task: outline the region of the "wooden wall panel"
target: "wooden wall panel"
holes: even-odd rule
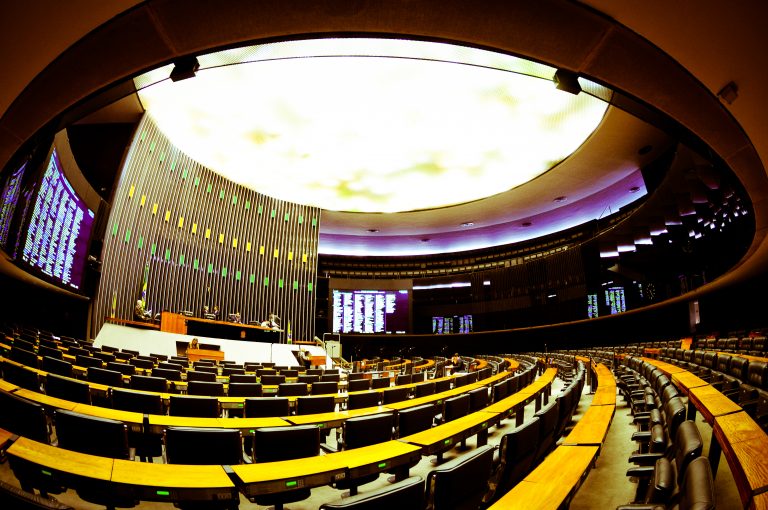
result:
[[[314,335],[315,294],[320,216],[320,209],[279,200],[254,192],[220,176],[196,162],[171,145],[148,116],[144,117],[130,149],[115,196],[104,242],[102,273],[94,309],[93,336],[97,334],[108,316],[131,320],[136,299],[140,299],[147,269],[147,307],[155,312],[188,310],[199,316],[203,305],[218,306],[224,319],[231,313],[240,312],[243,322],[265,320],[271,312],[278,314],[287,337],[289,323],[292,339],[311,339]]]

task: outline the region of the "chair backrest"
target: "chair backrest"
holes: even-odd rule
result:
[[[242,439],[241,432],[236,429],[169,427],[165,431],[166,461],[170,464],[215,465],[236,465],[242,462]]]
[[[49,442],[46,416],[44,408],[40,405],[36,403],[10,393],[0,392],[0,428],[20,436],[26,437],[46,444]]]
[[[381,489],[346,498],[338,502],[325,503],[320,506],[320,510],[377,510],[383,508],[396,508],[400,510],[422,510],[424,505],[424,480],[418,476],[413,476]]]
[[[45,355],[42,360],[42,370],[51,373],[64,376],[65,377],[73,377],[73,368],[72,364],[61,359],[53,358]]]
[[[306,370],[306,374],[309,375],[314,375],[321,376],[325,373],[323,368],[311,368]],[[356,377],[350,377],[354,375],[355,374],[349,374],[348,378],[354,379]]]
[[[455,378],[454,376],[453,382],[454,388],[456,388],[469,384],[469,373],[458,374]]]
[[[263,395],[261,383],[250,382],[230,382],[228,389],[228,396],[236,397],[258,397]]]
[[[730,368],[731,356],[726,354],[718,354],[717,359],[717,370],[724,374],[730,374]]]
[[[202,365],[197,365],[194,369],[198,372],[204,372],[213,374],[214,376],[218,375],[219,370],[216,366]]]
[[[122,348],[121,351],[122,352],[128,353],[134,356],[138,356],[140,355],[140,351],[124,348]]]
[[[134,375],[136,367],[132,365],[126,363],[116,362],[107,362],[107,370],[112,370],[117,371],[124,375]]]
[[[302,383],[282,383],[278,385],[278,396],[301,396],[308,395],[308,389],[306,384]]]
[[[371,379],[355,379],[353,380],[349,380],[347,390],[348,392],[361,391],[365,391],[371,388]]]
[[[482,409],[488,406],[489,402],[489,393],[487,387],[482,387],[471,390],[467,393],[470,398],[470,412],[474,412]]]
[[[89,367],[87,373],[88,381],[96,383],[119,387],[123,385],[122,375],[120,372],[101,368]]]
[[[463,394],[448,398],[444,401],[443,412],[443,422],[449,422],[466,415],[469,413],[470,405],[470,396],[467,394]]]
[[[326,372],[321,375],[320,381],[331,381],[340,382],[340,375],[338,372],[334,373],[328,373]]]
[[[385,378],[381,377],[383,378],[376,378],[371,380],[371,388],[374,389],[386,388],[390,387],[391,383],[390,379],[389,378]]]
[[[311,384],[320,381],[320,375],[299,374],[297,377],[297,381],[301,383]]]
[[[59,360],[63,360],[63,352],[57,348],[53,348],[42,345],[41,344],[38,348],[37,354],[40,356],[47,356]]]
[[[683,476],[688,466],[693,459],[701,456],[703,449],[703,442],[696,424],[691,420],[685,420],[678,427],[674,445],[675,451],[675,463],[678,475],[678,483],[682,482]]]
[[[533,415],[540,419],[539,444],[539,448],[536,454],[537,459],[541,459],[547,454],[554,445],[558,438],[555,437],[559,418],[559,402],[553,399],[550,403],[543,407]]]
[[[410,374],[399,374],[401,375],[397,375],[395,383],[396,386],[407,384],[410,384],[412,381],[412,375]]]
[[[320,381],[312,384],[311,387],[311,391],[312,395],[319,395],[338,394],[338,382],[332,381]]]
[[[191,370],[186,373],[186,378],[187,382],[198,381],[212,382],[216,382],[216,374],[210,372],[206,372],[194,370]]]
[[[211,417],[215,418],[220,416],[220,407],[218,399],[211,397],[170,395],[169,415],[173,416],[196,417]]]
[[[93,352],[93,357],[97,358],[101,360],[106,363],[107,362],[111,362],[116,361],[116,358],[114,354],[108,352],[96,351],[97,352]]]
[[[312,424],[304,426],[296,426],[261,428],[256,429],[254,433],[254,462],[260,463],[319,456],[320,446],[320,429]]]
[[[87,454],[120,459],[129,459],[128,430],[126,425],[120,421],[84,415],[70,411],[60,410],[55,410],[54,417],[58,446],[65,449]]]
[[[469,453],[448,462],[436,469],[429,472],[427,479],[427,500],[429,507],[438,509],[443,508],[459,509],[478,508],[484,496],[488,491],[488,480],[490,476],[493,463],[493,448],[489,445],[485,445]]]
[[[690,462],[685,472],[679,494],[679,509],[713,510],[716,508],[715,490],[713,478],[709,461],[706,457],[699,457]]]
[[[67,352],[69,354],[75,356],[80,355],[88,357],[90,356],[90,351],[84,348],[72,346],[69,346]]]
[[[112,407],[115,409],[146,414],[164,414],[163,402],[161,395],[157,394],[139,392],[126,389],[116,388],[113,387],[110,392]]]
[[[515,485],[531,470],[537,449],[541,428],[538,416],[533,418],[502,437],[499,451],[500,469],[497,482],[497,492],[502,494]]]
[[[100,368],[104,365],[101,359],[86,355],[77,355],[75,361],[75,365],[81,367],[87,368],[92,367]]]
[[[75,402],[87,404],[91,404],[91,400],[90,389],[87,383],[82,382],[52,374],[48,374],[45,379],[45,391],[47,395],[58,398]]]
[[[446,379],[442,380],[434,381],[435,385],[435,392],[438,393],[449,390],[450,388],[451,380],[449,379]]]
[[[731,360],[730,367],[730,375],[738,379],[743,382],[746,381],[749,362],[746,358],[743,358],[734,356]]]
[[[181,370],[175,370],[164,368],[156,367],[152,369],[151,374],[154,377],[160,377],[164,378],[169,381],[181,381]]]
[[[224,386],[222,382],[199,381],[192,381],[188,383],[187,393],[188,395],[209,396],[224,396]]]
[[[354,393],[348,394],[347,403],[347,410],[357,409],[378,406],[379,404],[380,396],[379,392],[370,390],[360,393]]]
[[[403,401],[407,399],[411,389],[407,387],[403,388],[395,388],[387,389],[383,391],[383,404],[387,404],[392,403]]]
[[[287,369],[281,369],[280,371],[280,375],[284,375],[286,378],[291,377],[297,377],[298,375],[298,369],[291,369],[285,368]]]
[[[751,361],[748,366],[746,383],[760,389],[766,389],[768,386],[768,363],[760,361]]]
[[[136,357],[129,359],[128,363],[138,368],[147,369],[153,369],[154,363],[150,360],[143,359]]]
[[[680,397],[671,397],[664,406],[664,414],[667,433],[670,438],[676,437],[678,428],[685,419],[686,415],[686,405]]]
[[[398,412],[397,416],[398,420],[398,437],[404,437],[431,428],[434,417],[436,413],[436,409],[434,404],[431,403],[404,409]]]
[[[384,413],[350,418],[345,421],[343,427],[343,449],[347,450],[384,442],[392,439],[394,427],[394,412]]]
[[[36,353],[30,350],[23,349],[18,347],[14,345],[11,349],[11,351],[8,356],[8,358],[21,364],[27,367],[34,368],[39,368],[39,361]]]
[[[425,382],[414,386],[414,391],[416,399],[419,397],[431,395],[435,393],[435,382]]]
[[[245,373],[245,369],[241,367],[237,367],[225,366],[222,370],[222,375],[228,376],[237,375],[244,375]]]
[[[137,375],[131,376],[130,386],[132,389],[146,391],[151,391],[164,393],[168,391],[168,382],[165,378]]]
[[[517,392],[519,389],[520,377],[510,377],[505,381],[507,384],[507,395],[511,395]]]
[[[229,377],[229,383],[257,383],[257,378],[255,374],[231,374]]]
[[[507,383],[504,381],[496,383],[492,386],[493,396],[493,401],[497,402],[507,397],[508,395],[508,390]]]
[[[37,372],[27,368],[18,366],[5,360],[2,362],[3,374],[3,378],[8,382],[19,386],[23,388],[38,392],[40,391],[40,378]]]
[[[260,376],[260,382],[265,385],[279,385],[285,383],[285,376],[279,375],[271,375],[265,374]],[[297,383],[292,383],[295,384]],[[305,386],[306,389],[306,385]]]
[[[244,410],[245,417],[277,417],[290,415],[290,402],[288,398],[272,397],[256,397],[254,398],[246,398]]]
[[[113,353],[116,359],[116,361],[125,362],[135,356],[131,354],[126,352],[125,352],[116,351]]]
[[[319,396],[301,396],[296,399],[296,415],[302,415],[332,412],[335,410],[335,397],[332,395],[321,395]]]

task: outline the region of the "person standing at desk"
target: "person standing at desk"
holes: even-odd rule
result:
[[[299,359],[301,362],[303,367],[306,369],[311,367],[311,356],[308,351],[302,348],[300,348],[299,353]]]
[[[186,353],[188,355],[190,350],[195,350],[199,349],[199,341],[197,338],[193,338],[187,348]]]
[[[144,303],[140,298],[136,303],[134,310],[134,315],[135,319],[143,321],[147,321],[151,320],[152,316],[151,314],[151,310],[146,310]]]
[[[213,308],[212,314],[214,315],[214,320],[219,320],[220,316],[220,313],[218,305],[214,305]]]

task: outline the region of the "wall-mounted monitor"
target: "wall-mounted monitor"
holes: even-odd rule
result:
[[[332,280],[329,285],[331,304],[332,333],[368,333],[401,334],[410,332],[411,298],[411,280],[399,282],[377,282],[346,280]]]
[[[615,314],[627,311],[626,310],[625,292],[624,287],[620,287],[610,287],[605,290],[605,303],[610,311],[610,314]]]
[[[469,333],[473,331],[473,318],[471,314],[465,314],[467,315],[445,316],[432,316],[432,330],[433,334],[458,334]]]
[[[598,298],[598,294],[587,294],[587,317],[591,319],[592,318],[597,318],[599,315]]]
[[[0,193],[0,247],[5,247],[8,242],[10,226],[18,203],[24,175],[27,164],[26,162],[17,169],[9,174],[2,186],[2,190]]]
[[[22,249],[19,263],[41,273],[47,279],[68,289],[77,291],[81,289],[84,270],[87,259],[90,238],[94,220],[94,212],[88,208],[65,177],[55,146],[48,157],[45,170],[37,186],[37,192],[26,225],[26,235],[22,237]]]

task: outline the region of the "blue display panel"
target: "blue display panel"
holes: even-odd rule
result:
[[[598,303],[598,294],[587,294],[587,314],[588,318],[596,318],[599,316]]]
[[[605,304],[609,307],[611,315],[627,311],[626,310],[625,292],[623,287],[610,287],[605,290]]]
[[[334,333],[407,333],[409,329],[409,290],[346,290],[332,289],[333,319],[332,329]]]
[[[29,221],[21,258],[21,262],[39,271],[56,283],[71,289],[79,290],[82,284],[83,273],[88,253],[88,245],[94,221],[94,214],[81,200],[63,174],[55,147],[51,154],[44,174],[39,184],[36,198]]]
[[[432,317],[432,332],[435,334],[469,333],[473,331],[473,317],[470,313],[466,315],[456,316],[450,316]]]
[[[3,186],[0,196],[0,246],[5,247],[8,241],[8,236],[9,230],[19,199],[22,181],[26,167],[25,163],[10,175]]]

